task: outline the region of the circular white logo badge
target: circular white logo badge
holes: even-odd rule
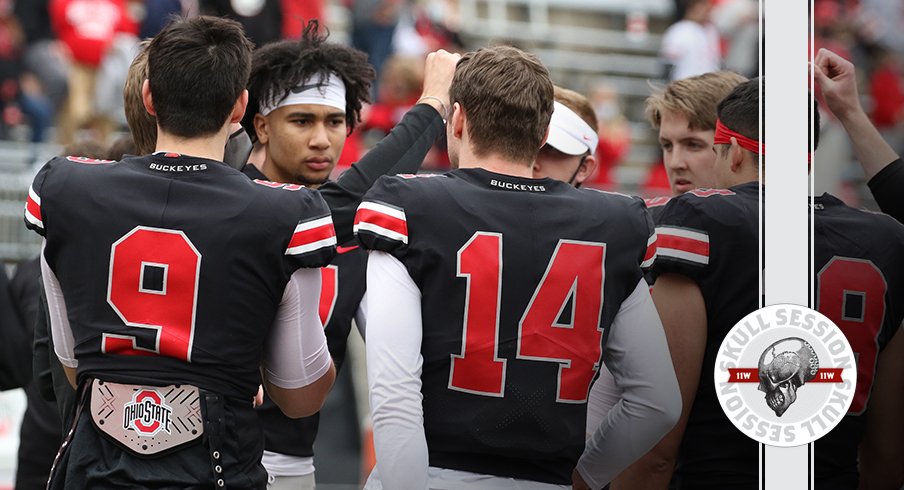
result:
[[[823,314],[809,308],[787,303],[762,308],[746,316],[730,330],[724,339],[717,354],[714,372],[714,382],[718,398],[726,415],[738,429],[753,439],[767,445],[785,447],[803,445],[817,440],[836,426],[847,412],[853,400],[856,384],[856,360],[851,346],[839,328]]]

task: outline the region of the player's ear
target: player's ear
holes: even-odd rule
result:
[[[743,162],[744,156],[744,150],[738,143],[736,137],[730,137],[731,145],[729,150],[730,154],[730,164],[732,172],[738,172]]]
[[[242,119],[244,115],[248,102],[249,98],[249,94],[247,89],[242,91],[242,92],[235,104],[233,111],[230,118],[230,123],[239,123]]]
[[[153,106],[152,96],[150,91],[149,84],[149,80],[145,79],[142,84],[141,92],[143,104],[147,112],[151,115],[156,117],[156,112]]]
[[[256,134],[259,142],[263,145],[268,144],[269,137],[268,132],[268,122],[267,118],[259,113],[254,116],[253,122]]]
[[[461,138],[464,130],[464,117],[465,117],[463,109],[459,102],[454,102],[452,110],[452,116],[449,122],[451,126],[453,135],[457,138]]]
[[[548,139],[549,133],[549,127],[547,126],[544,136],[539,147],[540,148],[542,148],[546,143]]]
[[[588,179],[593,174],[599,164],[592,153],[583,158],[574,179],[576,184],[581,184]]]

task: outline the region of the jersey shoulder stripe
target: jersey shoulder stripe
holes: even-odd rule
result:
[[[24,212],[26,222],[43,231],[44,229],[41,212],[41,200],[39,195],[34,190],[32,185],[29,189]]]
[[[704,188],[697,188],[689,191],[685,194],[697,197],[704,198],[715,196],[732,196],[737,195],[735,192],[728,189]]]
[[[354,225],[354,230],[356,234],[363,232],[374,234],[386,239],[408,244],[408,230],[406,214],[403,209],[383,203],[374,201],[363,201],[358,208]]]
[[[658,252],[658,235],[655,231],[649,238],[647,244],[647,248],[643,260],[641,264],[641,268],[646,269],[652,266],[654,262]]]
[[[64,158],[71,162],[84,164],[91,165],[106,164],[117,163],[115,160],[97,159],[80,156],[68,156]]]
[[[287,255],[299,255],[327,248],[335,247],[337,243],[335,231],[331,217],[327,215],[306,220],[299,222],[296,227],[285,253]]]
[[[660,226],[655,229],[658,236],[656,253],[659,258],[672,258],[687,261],[701,265],[708,265],[710,249],[709,235],[704,231],[691,230],[686,228],[667,226]]]
[[[644,199],[644,202],[647,208],[651,208],[664,206],[671,200],[671,196],[659,196],[661,197],[656,197]]]

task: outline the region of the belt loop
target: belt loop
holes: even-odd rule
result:
[[[225,413],[223,399],[220,395],[203,391],[205,415],[204,416],[205,432],[207,436],[208,444],[208,448],[214,479],[214,488],[218,490],[226,490],[225,476],[223,470],[222,454],[224,438],[225,424]]]

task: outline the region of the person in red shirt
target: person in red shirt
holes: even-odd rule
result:
[[[69,94],[59,119],[60,143],[67,144],[74,140],[75,132],[93,116],[93,102],[94,86],[97,70],[117,34],[121,32],[138,35],[138,24],[128,14],[125,0],[51,0],[49,7],[51,23],[56,35],[69,52],[71,64],[69,75]]]

